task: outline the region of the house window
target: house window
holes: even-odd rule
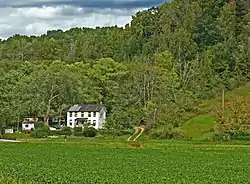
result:
[[[84,112],[81,112],[81,117],[84,117]]]
[[[91,112],[88,112],[88,117],[91,117]]]
[[[70,117],[74,116],[73,115],[71,111],[70,113]]]
[[[96,126],[96,120],[93,120],[93,126]]]
[[[77,117],[77,112],[75,112],[75,117]]]
[[[88,124],[91,124],[91,120],[88,120]]]
[[[26,123],[25,128],[28,128],[30,126],[27,124]]]
[[[69,125],[72,126],[72,122],[70,122]]]
[[[96,117],[96,112],[94,112],[93,115],[93,117]]]

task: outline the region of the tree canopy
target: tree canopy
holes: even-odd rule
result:
[[[30,36],[15,35],[5,40],[0,41],[0,106],[0,122],[2,126],[13,124],[28,115],[41,116],[46,119],[52,116],[59,116],[71,105],[77,103],[104,103],[107,107],[109,115],[109,125],[121,128],[127,126],[127,123],[135,124],[143,120],[152,125],[165,124],[180,124],[185,117],[185,113],[195,111],[195,104],[200,100],[212,98],[218,94],[221,89],[231,90],[248,81],[250,76],[250,0],[174,0],[158,7],[154,7],[137,13],[132,17],[131,23],[120,29],[116,26],[91,29],[87,28],[73,28],[67,31],[57,30],[51,30],[40,36]]]

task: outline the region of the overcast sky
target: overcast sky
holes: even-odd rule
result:
[[[86,27],[107,26],[114,25],[123,26],[131,21],[131,16],[135,14],[137,11],[161,4],[168,0],[0,0],[0,38],[6,38],[14,34],[37,35],[44,34],[47,30],[56,29],[68,29],[74,27]]]

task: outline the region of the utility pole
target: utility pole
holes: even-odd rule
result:
[[[224,112],[225,106],[225,90],[223,88],[222,93],[222,109]]]

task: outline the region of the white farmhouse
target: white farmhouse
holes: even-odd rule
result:
[[[67,113],[67,126],[72,128],[77,127],[81,127],[85,124],[88,124],[92,126],[97,129],[103,128],[104,122],[105,124],[106,114],[106,109],[104,105],[93,104],[89,104],[87,105],[77,105],[71,106]]]

